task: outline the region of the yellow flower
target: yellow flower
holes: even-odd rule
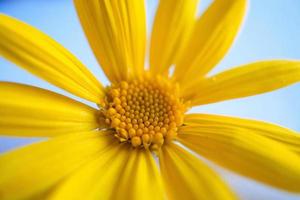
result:
[[[197,0],[161,0],[156,15],[151,39],[149,71],[144,68],[146,37],[144,1],[138,0],[125,1],[121,0],[74,0],[79,17],[92,49],[111,85],[104,87],[72,54],[46,35],[24,23],[4,15],[0,15],[0,54],[26,70],[73,94],[97,104],[99,109],[93,108],[69,98],[50,91],[27,85],[5,82],[0,82],[0,132],[9,136],[29,136],[50,137],[50,139],[0,155],[0,199],[56,199],[63,200],[86,199],[176,199],[235,199],[234,195],[218,175],[192,153],[187,148],[222,166],[266,184],[293,192],[300,192],[300,137],[298,133],[275,125],[251,120],[204,114],[184,114],[190,107],[263,93],[295,83],[300,80],[300,62],[285,60],[263,61],[237,67],[213,76],[207,76],[208,72],[222,59],[230,47],[238,31],[245,13],[246,0],[216,0],[199,19],[194,18],[197,5]],[[157,155],[159,162],[159,171],[155,161]],[[174,66],[174,73],[169,72],[172,66]]]

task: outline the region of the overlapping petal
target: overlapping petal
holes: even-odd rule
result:
[[[254,134],[249,130],[239,127],[232,127],[221,124],[203,124],[199,123],[198,126],[190,125],[181,127],[178,134],[179,140],[184,145],[211,160],[223,166],[243,175],[273,186],[294,192],[300,192],[300,157],[295,153],[289,150],[286,145],[280,143],[259,134]]]
[[[211,77],[200,80],[194,85],[184,90],[184,98],[191,101],[193,105],[199,105],[217,102],[232,99],[250,96],[263,93],[282,88],[300,81],[300,61],[282,60],[273,60],[271,61],[265,61],[257,62],[238,67],[222,72]],[[197,84],[197,92],[190,89],[196,87]]]
[[[201,78],[209,71],[223,58],[230,48],[242,22],[245,14],[247,0],[215,0],[203,15],[196,23],[194,29],[183,54],[179,59],[176,65],[174,76],[176,80],[180,82],[183,85],[187,84]]]
[[[127,79],[132,76],[138,77],[144,69],[144,59],[146,38],[145,11],[144,1],[136,0],[125,1],[123,0],[111,0],[107,1],[99,0],[75,0],[75,5],[82,25],[88,39],[91,47],[103,70],[110,81],[114,82]]]
[[[87,163],[56,186],[52,193],[48,196],[47,200],[59,200],[63,199],[82,200],[82,199],[89,200],[106,200],[112,199],[112,196],[116,193],[116,189],[118,188],[119,181],[122,176],[123,171],[126,166],[130,153],[128,146],[119,144],[116,142],[112,145],[111,145],[98,155],[94,160]]]
[[[89,200],[106,199],[155,199],[160,200],[164,198],[160,177],[156,164],[150,152],[141,150],[133,149],[127,145],[117,144],[107,149],[98,156],[100,157],[87,164],[69,177],[59,185],[57,187],[48,199],[49,200],[71,199],[76,200],[85,199]]]
[[[201,199],[224,200],[235,199],[234,195],[230,191],[229,189],[220,178],[216,173],[215,173],[207,166],[198,159],[191,154],[186,151],[182,148],[174,144],[163,145],[163,147],[159,158],[160,162],[160,166],[162,174],[167,191],[169,199],[175,200],[190,199]]]
[[[63,47],[52,39],[36,29],[20,21],[6,15],[0,14],[0,55],[13,62],[28,71],[63,89],[78,96],[96,103],[101,103],[104,95],[103,87],[81,62]]]
[[[101,126],[97,112],[97,110],[71,99],[53,92],[35,87],[14,83],[4,82],[0,82],[0,134],[23,136],[42,136],[44,137],[60,135],[66,133],[92,130]]]
[[[114,140],[109,136],[103,132],[85,132],[81,133],[75,133],[57,137],[44,142],[42,142],[24,147],[2,155],[0,157],[0,200],[23,199],[29,199],[43,194],[68,175],[76,170],[85,163],[92,160],[102,151],[112,144]]]
[[[206,114],[189,114],[185,116],[185,120],[184,124],[190,127],[204,126],[208,126],[225,127],[229,129],[244,129],[250,134],[259,135],[267,137],[273,140],[281,143],[285,145],[292,151],[300,155],[300,133],[294,131],[277,125],[260,121],[225,116]]]
[[[137,200],[141,199],[146,200],[160,200],[165,199],[165,195],[163,191],[160,175],[154,159],[150,151],[146,150],[136,149],[130,149],[129,152],[130,156],[119,178],[118,186],[117,187],[119,192],[115,192],[112,199],[124,199]]]
[[[182,52],[185,45],[193,29],[193,25],[197,22],[195,17],[198,0],[160,0],[158,8],[156,14],[152,32],[151,40],[150,55],[150,69],[153,74],[168,74],[168,70],[171,65],[175,63],[178,57]]]

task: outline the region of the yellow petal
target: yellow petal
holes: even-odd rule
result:
[[[115,192],[111,199],[120,199],[141,200],[139,199],[146,200],[158,200],[165,199],[164,196],[160,175],[158,171],[158,167],[155,162],[153,157],[150,152],[146,150],[136,149],[131,149],[129,158],[125,167],[119,177],[119,181],[117,187],[117,192]]]
[[[231,46],[240,26],[246,10],[246,0],[215,0],[195,25],[195,27],[183,54],[178,61],[175,70],[174,77],[183,85],[202,77],[216,65],[226,54]]]
[[[150,55],[150,69],[153,74],[167,74],[170,66],[175,63],[178,56],[181,52],[190,35],[193,26],[195,22],[195,17],[198,0],[161,0],[158,7],[153,27],[151,42]]]
[[[300,157],[293,152],[287,149],[285,145],[258,134],[253,134],[245,129],[237,127],[236,128],[219,125],[201,125],[192,127],[188,126],[181,127],[178,134],[180,142],[189,148],[222,166],[230,169],[240,174],[272,186],[287,190],[293,192],[300,192]]]
[[[107,149],[99,155],[99,158],[87,164],[59,185],[48,199],[49,200],[57,200],[66,199],[79,200],[83,199],[92,200],[125,199],[136,200],[141,199],[150,200],[155,199],[159,200],[163,199],[162,187],[160,177],[155,163],[150,152],[146,151],[133,149],[127,145],[116,144]]]
[[[235,128],[243,129],[249,133],[247,134],[252,134],[264,136],[281,143],[285,145],[292,151],[300,155],[300,133],[288,129],[280,126],[269,123],[254,120],[223,116],[206,114],[190,114],[185,116],[184,124],[190,127],[205,126],[216,126],[225,127],[228,129],[237,129]]]
[[[69,52],[59,44],[52,39],[36,29],[20,21],[6,15],[0,14],[0,55],[13,62],[28,71],[48,81],[49,82],[78,96],[97,103],[100,103],[104,95],[104,91],[101,85],[89,71]]]
[[[264,61],[248,64],[243,66],[228,70],[211,77],[198,82],[198,84],[184,90],[184,98],[192,101],[192,105],[198,105],[205,104],[254,95],[263,93],[287,86],[300,81],[300,61],[276,60],[272,61]],[[195,93],[195,86],[199,92]]]
[[[67,178],[56,187],[50,196],[48,196],[47,200],[90,200],[107,200],[112,199],[112,195],[119,192],[119,181],[122,176],[123,171],[127,164],[127,161],[130,155],[130,150],[123,145],[119,143],[112,145],[104,151],[100,153],[96,159],[88,163],[79,169],[77,171]],[[127,190],[131,188],[127,186]],[[135,191],[138,193],[140,191]]]
[[[162,175],[167,191],[168,197],[173,200],[191,199],[199,199],[224,200],[235,199],[235,198],[228,188],[216,173],[198,159],[191,154],[180,147],[174,144],[164,145],[159,158]]]
[[[146,34],[144,1],[138,0],[132,0],[128,1],[120,0],[109,0],[105,1],[101,0],[75,0],[75,5],[82,25],[91,47],[103,70],[108,78],[113,82],[127,79],[131,76],[138,76],[143,71],[144,65],[145,43]]]
[[[64,96],[42,89],[26,85],[6,82],[0,82],[0,134],[23,136],[55,136],[64,133],[93,130],[94,129],[100,127],[98,120],[97,110]]]
[[[85,132],[83,133],[78,133],[70,134],[54,138],[47,141],[27,146],[5,154],[0,157],[0,196],[1,200],[24,199],[29,199],[34,196],[38,196],[48,190],[86,162],[96,159],[100,152],[109,146],[115,140],[102,132]]]

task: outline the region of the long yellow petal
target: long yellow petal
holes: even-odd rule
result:
[[[72,93],[78,96],[97,103],[100,103],[104,93],[103,87],[80,61],[78,60],[69,52],[59,44],[52,39],[36,29],[18,20],[0,13],[0,55],[13,62],[28,71],[67,91]]]
[[[285,145],[258,134],[252,134],[247,130],[237,127],[234,129],[226,126],[208,125],[200,125],[196,127],[185,126],[180,128],[178,135],[180,142],[189,148],[222,166],[232,170],[240,174],[272,186],[287,190],[293,192],[300,192],[300,157],[296,154],[288,149]]]
[[[192,86],[183,90],[184,92],[184,98],[191,101],[193,105],[199,105],[217,102],[232,99],[250,96],[267,92],[281,88],[300,81],[300,61],[275,60],[273,61],[263,61],[249,64],[228,70],[203,80]],[[194,87],[197,87],[197,94],[195,91]]]
[[[230,48],[242,22],[245,14],[247,0],[215,0],[203,15],[197,22],[196,25],[183,54],[177,63],[175,70],[174,76],[182,85],[187,84],[204,76],[209,71],[223,58]]]
[[[127,79],[132,76],[138,76],[144,70],[144,59],[146,38],[145,11],[144,1],[138,0],[132,0],[128,1],[120,0],[88,0],[74,0],[77,11],[82,25],[91,47],[103,70],[108,78],[113,82]]]
[[[117,187],[119,192],[115,192],[112,199],[120,199],[141,200],[139,199],[148,200],[160,200],[165,199],[165,194],[164,196],[160,175],[154,159],[150,152],[146,150],[135,149],[131,149],[129,158],[125,167],[119,177],[119,181]]]
[[[290,150],[296,152],[300,157],[300,133],[288,129],[277,125],[260,121],[225,116],[206,114],[189,114],[185,116],[184,124],[190,127],[204,126],[209,126],[224,127],[235,130],[236,128],[243,129],[249,133],[247,134],[251,134],[264,136],[281,143],[287,146]]]
[[[227,187],[216,173],[198,159],[191,154],[180,147],[174,144],[164,145],[159,158],[162,175],[167,191],[168,197],[173,200],[192,199],[190,200],[199,199],[224,200],[235,199],[234,195],[230,191],[228,187]]]
[[[54,138],[47,141],[27,146],[5,154],[0,156],[0,200],[27,199],[40,195],[48,190],[58,183],[82,165],[87,162],[97,158],[97,155],[111,144],[115,140],[103,132],[86,132],[82,133],[78,133],[70,134]]]
[[[154,199],[160,200],[164,198],[160,177],[156,164],[150,152],[146,151],[133,149],[126,145],[116,144],[119,146],[113,146],[100,154],[98,159],[97,159],[83,167],[64,181],[61,185],[57,186],[57,188],[47,200],[73,199],[72,200],[80,199],[95,200],[99,199],[103,200],[114,199],[128,199],[132,200],[145,199]]]
[[[175,63],[177,58],[182,52],[183,48],[188,40],[187,40],[192,32],[192,28],[196,20],[196,11],[198,0],[161,0],[158,7],[153,27],[151,42],[150,55],[150,69],[153,74],[167,74],[170,66]]]
[[[0,134],[23,136],[55,136],[72,132],[93,130],[94,129],[100,127],[99,118],[96,110],[88,106],[66,97],[52,92],[50,91],[34,87],[15,83],[4,82],[0,82]]]
[[[130,155],[130,150],[123,145],[118,143],[111,146],[104,151],[100,153],[96,159],[88,163],[79,169],[74,173],[63,181],[58,185],[56,187],[50,196],[48,196],[47,200],[83,200],[81,199],[90,200],[106,200],[113,199],[112,197],[115,193],[119,193],[119,181],[122,177],[123,171],[127,164],[127,161]],[[131,188],[127,184],[127,189]],[[140,193],[140,191],[135,191],[136,193]]]

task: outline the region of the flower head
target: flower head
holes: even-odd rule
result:
[[[195,18],[198,0],[161,0],[158,7],[151,38],[149,70],[145,66],[146,38],[144,1],[138,0],[75,0],[75,5],[86,36],[95,55],[111,84],[105,87],[100,83],[78,59],[56,42],[31,26],[5,15],[0,14],[0,55],[41,78],[77,96],[95,103],[97,109],[47,90],[27,85],[0,81],[0,133],[12,136],[35,136],[50,137],[50,139],[0,155],[0,199],[118,199],[236,199],[234,195],[219,176],[193,153],[197,153],[214,162],[238,173],[272,186],[294,192],[300,192],[300,135],[293,131],[268,123],[231,117],[203,114],[185,114],[191,107],[264,93],[298,82],[300,78],[300,62],[288,60],[261,61],[234,68],[212,76],[206,74],[223,58],[230,47],[242,23],[246,7],[246,0],[215,0],[200,18]],[[156,156],[159,161],[159,169],[155,160]],[[170,73],[172,65],[175,72]]]
[[[108,94],[103,107],[104,118],[109,127],[114,129],[116,132],[115,136],[122,142],[129,142],[134,147],[143,147],[152,150],[158,150],[165,142],[169,142],[177,136],[177,130],[183,123],[183,115],[187,108],[179,96],[177,88],[172,85],[169,81],[164,79],[161,77],[153,78],[150,76],[146,76],[136,80],[127,82],[123,81],[118,84],[113,86],[108,89]]]

